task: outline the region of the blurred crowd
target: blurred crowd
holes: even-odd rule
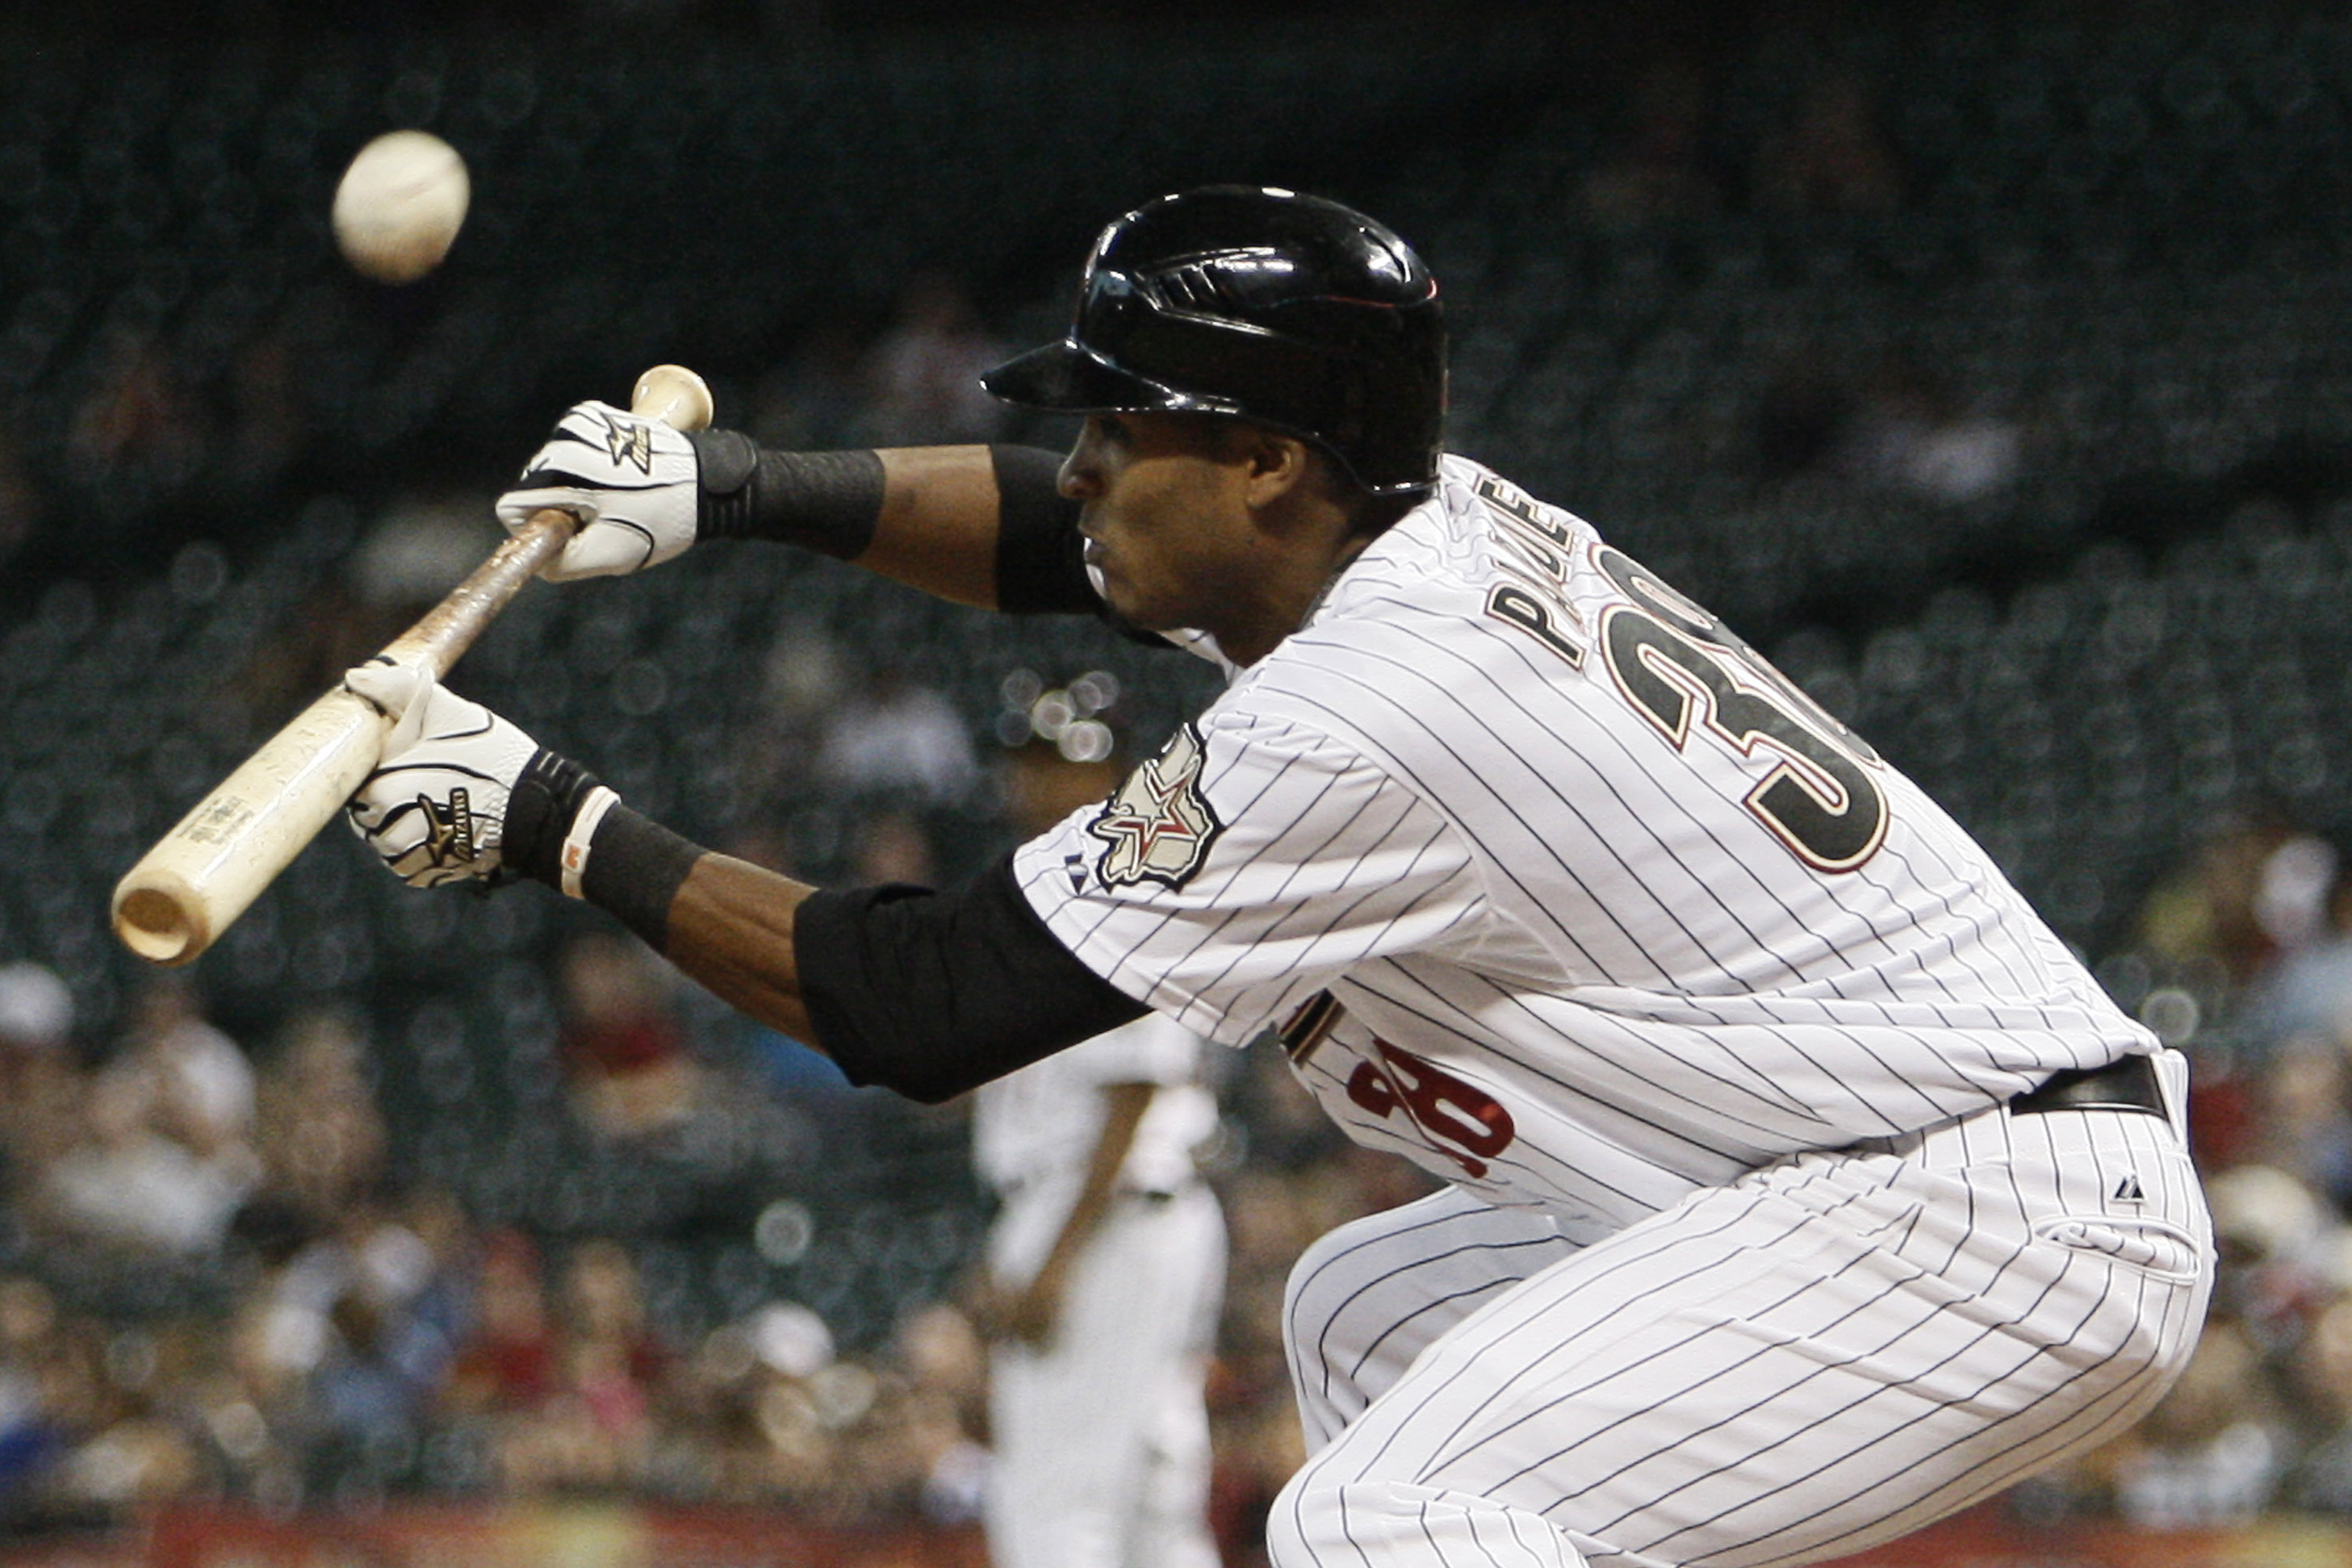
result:
[[[401,316],[404,302],[331,276],[293,294],[263,318],[233,324],[236,348],[221,340],[222,324],[199,316],[173,328],[173,301],[132,288],[109,315],[67,395],[70,406],[54,447],[22,444],[35,420],[11,420],[0,433],[0,562],[70,525],[88,560],[102,542],[121,539],[136,557],[139,530],[171,526],[168,516],[248,511],[319,451],[333,411],[313,406],[297,369],[382,315]],[[887,318],[861,330],[837,316],[737,405],[731,419],[773,444],[823,447],[994,440],[1008,429],[1007,411],[979,390],[977,374],[1002,356],[1002,345],[983,330],[961,285],[944,274],[925,273],[909,284]]]
[[[401,1496],[501,1500],[561,1496],[783,1505],[826,1522],[971,1521],[987,1469],[984,1347],[960,1291],[894,1302],[895,1328],[881,1343],[851,1351],[808,1305],[774,1299],[733,1320],[683,1326],[652,1313],[633,1236],[545,1235],[478,1222],[448,1190],[404,1177],[376,1103],[365,1033],[353,1013],[316,1009],[249,1052],[209,1023],[192,987],[159,981],[122,1038],[98,1048],[76,1036],[67,990],[46,968],[22,963],[0,969],[0,1134],[10,1239],[0,1283],[0,1541],[118,1522],[144,1508],[180,1500],[236,1500],[277,1509],[357,1506]],[[1219,1430],[1218,1524],[1235,1560],[1247,1560],[1265,1507],[1300,1457],[1280,1347],[1280,1285],[1291,1257],[1328,1226],[1425,1190],[1410,1169],[1340,1144],[1267,1052],[1236,1062],[1214,1164],[1233,1217],[1234,1288],[1211,1388]],[[564,952],[568,1113],[618,1146],[675,1123],[701,1068],[682,1040],[662,972],[611,936],[584,936]],[[854,1094],[814,1073],[775,1073],[760,1092]],[[128,1289],[143,1275],[205,1282],[174,1297]]]
[[[1718,81],[1691,59],[1668,57],[1639,78],[1617,143],[1589,172],[1582,191],[1587,215],[1602,229],[1626,229],[1681,223],[1745,209],[1801,222],[1809,217],[1888,214],[1903,210],[1908,194],[1903,162],[1887,132],[1878,87],[1865,75],[1847,70],[1817,70],[1799,89],[1786,120],[1730,153]],[[2027,433],[2013,418],[1982,406],[1935,368],[1902,352],[1856,363],[1835,344],[1822,343],[1773,368],[1772,379],[1751,413],[1748,459],[1755,476],[1771,481],[1814,474],[1868,491],[1903,492],[1936,503],[1960,504],[1996,495],[2015,482],[2027,458]]]
[[[237,527],[289,481],[348,479],[350,390],[330,393],[304,368],[351,361],[360,343],[417,339],[440,305],[357,283],[308,232],[251,278],[204,295],[172,266],[148,267],[97,308],[58,287],[35,290],[16,306],[20,334],[64,364],[40,404],[0,423],[0,561],[70,529],[81,559],[138,559],[141,534],[207,516]],[[1913,180],[1887,125],[1883,85],[1866,72],[1819,67],[1792,85],[1789,101],[1759,134],[1727,122],[1727,86],[1717,64],[1671,47],[1627,71],[1630,84],[1568,200],[1596,233],[1625,233],[1748,212],[1789,219],[1868,217],[1906,211]],[[773,445],[823,447],[995,440],[1020,428],[976,383],[1003,349],[956,275],[918,269],[890,300],[832,311],[767,345],[775,368],[729,390],[735,421]],[[1780,382],[1752,413],[1752,466],[1764,478],[1811,471],[1962,501],[2002,489],[2021,463],[2021,433],[1916,362],[1844,363],[1827,343],[1777,369]]]

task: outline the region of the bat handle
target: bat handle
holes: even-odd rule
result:
[[[632,412],[684,432],[707,428],[715,412],[712,395],[701,377],[685,367],[667,363],[652,366],[640,376],[632,392]]]
[[[436,678],[441,676],[520,588],[560,555],[579,526],[571,513],[546,507],[531,515],[527,523],[429,613],[382,651],[394,663],[428,668]],[[649,368],[636,382],[631,399],[633,412],[686,432],[707,427],[714,410],[709,386],[692,371],[670,363]]]
[[[379,656],[399,664],[424,668],[439,679],[512,599],[545,565],[558,558],[577,529],[577,520],[570,512],[544,507],[535,513],[463,581],[415,623],[383,647]]]

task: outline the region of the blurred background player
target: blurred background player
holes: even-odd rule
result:
[[[1223,1284],[1225,1235],[1217,1200],[1195,1172],[1191,1150],[1215,1130],[1214,1101],[1198,1081],[1202,1041],[1170,1020],[1151,1015],[981,1088],[973,1124],[976,1164],[1003,1203],[987,1244],[990,1287],[981,1316],[992,1337],[990,1415],[994,1458],[984,1520],[996,1568],[1213,1568],[1218,1559],[1206,1521],[1211,1455],[1203,1388]]]
[[[992,1338],[990,1419],[994,1458],[984,1521],[995,1568],[1213,1568],[1219,1559],[1206,1521],[1212,1454],[1203,1389],[1224,1282],[1225,1233],[1218,1202],[1196,1172],[1192,1151],[1217,1130],[1215,1100],[1201,1082],[1203,1041],[1169,1020],[1151,1015],[980,1088],[972,1123],[975,1165],[1002,1204],[989,1238],[982,1322]],[[1070,735],[1053,690],[1031,706],[1050,713],[1007,773],[1013,816],[1026,832],[1041,831],[1076,800],[1102,798],[1117,777],[1100,722]]]

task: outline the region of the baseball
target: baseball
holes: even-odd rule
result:
[[[467,210],[470,185],[463,160],[448,143],[426,131],[403,129],[376,137],[360,151],[341,181],[331,208],[331,225],[340,249],[357,272],[380,283],[404,284],[422,278],[440,263],[457,234]]]

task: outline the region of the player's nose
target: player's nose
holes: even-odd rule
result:
[[[1100,472],[1092,451],[1092,423],[1089,419],[1087,428],[1079,434],[1059,468],[1057,476],[1057,489],[1065,498],[1081,501],[1090,499],[1101,493]]]

